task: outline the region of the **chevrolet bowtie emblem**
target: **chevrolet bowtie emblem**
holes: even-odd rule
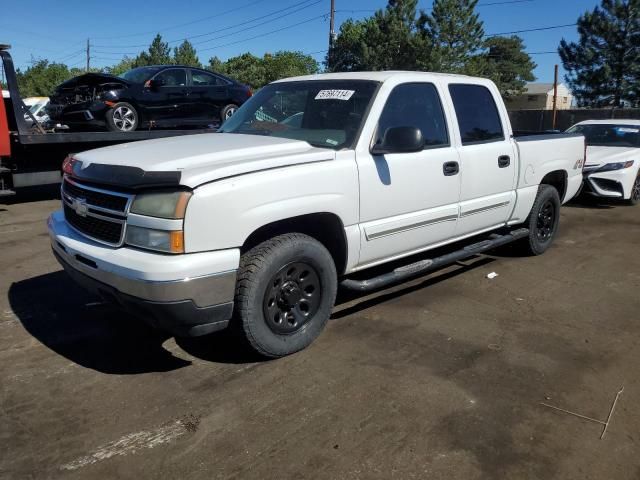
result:
[[[72,208],[79,216],[86,217],[88,212],[88,207],[85,199],[74,199],[73,201]]]

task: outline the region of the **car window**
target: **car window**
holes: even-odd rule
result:
[[[449,89],[453,102],[462,139],[462,144],[466,145],[504,140],[504,134],[498,110],[492,95],[488,88],[480,85],[450,84]]]
[[[411,83],[409,84],[402,84],[395,87],[388,98],[379,121],[377,133],[377,143],[381,141],[387,129],[391,127],[404,127],[408,126],[420,128],[427,147],[448,146],[449,142],[445,118],[441,102],[437,91],[434,85],[429,83]]]
[[[186,86],[186,71],[183,69],[170,69],[160,72],[155,78],[155,80],[160,82],[161,85],[165,87],[180,86]]]
[[[194,70],[191,70],[192,82],[194,86],[204,86],[223,85],[227,84],[223,80],[216,76],[208,73]]]

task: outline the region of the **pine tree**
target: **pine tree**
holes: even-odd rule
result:
[[[474,74],[491,78],[506,99],[516,96],[524,92],[526,83],[535,80],[533,73],[536,65],[525,51],[523,40],[519,36],[503,37],[496,36],[487,38],[484,43],[485,53],[477,58],[481,59],[480,71],[472,73]],[[473,69],[468,67],[467,71]]]
[[[135,62],[137,66],[150,65],[161,65],[172,64],[171,51],[168,43],[162,41],[162,36],[158,33],[148,48],[148,52],[143,52],[136,58]]]
[[[348,20],[341,25],[340,31],[333,48],[327,55],[326,63],[328,71],[383,70],[401,69],[408,70],[415,70],[418,66],[420,57],[426,53],[424,37],[418,35],[417,14],[417,0],[389,0],[387,8],[376,11],[372,17],[359,21]]]
[[[201,64],[197,56],[196,51],[192,44],[188,40],[184,40],[180,46],[174,48],[174,63],[180,65],[191,66],[200,68]]]
[[[568,73],[565,77],[580,105],[593,107],[604,106],[620,107],[626,105],[636,106],[640,104],[640,0],[602,0],[601,7],[597,7],[591,12],[587,12],[577,19],[579,38],[578,43],[562,40],[558,50],[565,69]]]
[[[436,70],[444,72],[461,73],[466,73],[470,58],[479,53],[483,45],[484,30],[483,24],[475,10],[478,0],[434,0],[431,15],[422,14],[421,21],[425,36],[431,39],[433,43],[432,52],[432,63]]]

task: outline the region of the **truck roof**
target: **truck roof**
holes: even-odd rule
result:
[[[436,77],[444,77],[466,79],[477,78],[465,75],[415,71],[367,71],[363,72],[352,72],[326,73],[293,77],[282,79],[273,83],[288,81],[323,80],[371,80],[381,82],[388,80],[395,77],[406,77],[407,80],[425,80]]]

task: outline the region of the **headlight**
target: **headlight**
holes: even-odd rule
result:
[[[129,245],[170,253],[184,253],[184,236],[182,231],[169,231],[145,228],[133,225],[128,225],[127,229],[125,242]]]
[[[180,219],[184,218],[187,204],[191,196],[191,192],[180,191],[175,192],[157,192],[143,193],[136,196],[130,210],[131,213],[168,219]]]
[[[597,172],[602,172],[619,170],[627,168],[630,168],[634,163],[633,159],[632,161],[623,162],[609,163],[608,163],[597,169]]]

